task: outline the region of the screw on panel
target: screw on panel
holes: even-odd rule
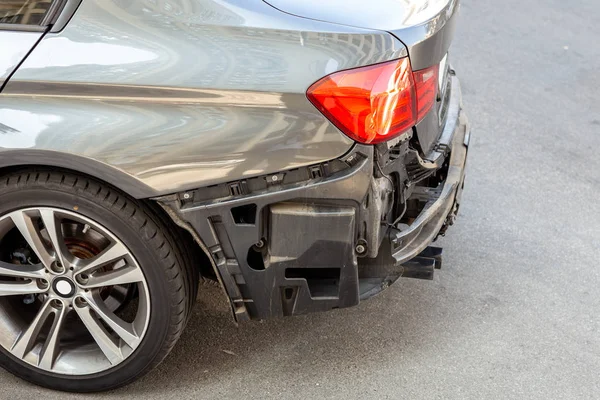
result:
[[[364,254],[366,251],[367,250],[365,245],[361,244],[357,244],[359,245],[356,245],[355,249],[358,254]]]

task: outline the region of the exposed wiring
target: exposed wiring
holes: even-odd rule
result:
[[[391,226],[395,228],[397,223],[399,223],[402,218],[406,212],[407,210],[407,203],[405,200],[404,205],[404,207],[402,212],[399,216],[391,225]]]
[[[379,164],[378,160],[375,160],[375,164],[377,167],[382,176],[383,177],[387,179],[390,183],[392,188],[392,194],[395,192],[394,187],[393,181],[386,175],[384,173],[380,165]]]

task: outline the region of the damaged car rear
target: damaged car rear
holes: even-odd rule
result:
[[[173,347],[189,318],[201,278],[219,282],[237,322],[286,316],[353,306],[376,294],[401,277],[430,279],[441,264],[441,249],[430,245],[453,224],[460,204],[470,132],[461,101],[460,85],[448,56],[458,16],[459,0],[375,0],[367,6],[362,1],[228,0],[165,0],[169,8],[152,1],[26,0],[0,5],[0,42],[8,44],[0,60],[0,306],[0,361],[2,366],[24,379],[55,389],[80,392],[106,390],[130,383],[157,365]]]

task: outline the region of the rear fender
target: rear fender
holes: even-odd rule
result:
[[[54,151],[33,149],[0,149],[0,173],[4,170],[22,167],[51,167],[71,171],[77,173],[82,173],[107,183],[119,189],[137,199],[148,198],[156,196],[157,192],[137,179],[126,173],[116,168],[104,163],[88,158],[67,153]]]

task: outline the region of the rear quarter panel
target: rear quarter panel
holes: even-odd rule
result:
[[[152,189],[154,196],[288,169],[333,159],[347,152],[353,143],[307,102],[305,90],[317,80],[334,71],[385,61],[407,55],[404,45],[388,33],[307,20],[280,12],[260,1],[186,0],[157,2],[148,0],[85,0],[65,29],[58,34],[47,34],[15,74],[0,96],[0,123],[10,127],[11,133],[0,136],[0,147],[7,149],[37,149],[59,154],[83,156],[116,168]]]

